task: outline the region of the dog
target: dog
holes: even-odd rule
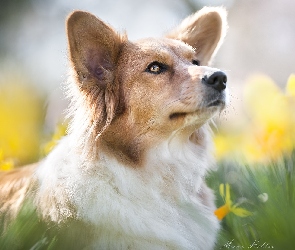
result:
[[[13,220],[26,199],[31,198],[41,220],[62,224],[69,219],[83,222],[83,230],[78,228],[77,242],[84,242],[86,249],[213,249],[220,224],[214,214],[215,207],[213,191],[206,186],[204,179],[207,172],[214,164],[212,136],[210,122],[214,116],[223,110],[227,102],[227,77],[224,72],[208,66],[223,40],[227,29],[226,12],[222,7],[206,7],[183,20],[177,27],[162,38],[147,38],[133,42],[129,41],[126,34],[120,34],[107,24],[88,12],[74,11],[68,18],[66,24],[71,73],[67,85],[67,95],[70,99],[69,116],[71,120],[68,133],[46,158],[35,164],[0,174],[0,213],[5,213],[7,221]]]

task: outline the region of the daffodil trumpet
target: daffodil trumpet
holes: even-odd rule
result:
[[[252,213],[247,210],[243,208],[238,207],[242,202],[237,203],[233,205],[233,203],[230,196],[230,187],[228,183],[224,184],[220,184],[219,189],[220,194],[223,199],[225,203],[225,204],[218,208],[214,213],[220,221],[221,220],[222,220],[225,216],[231,212],[240,217],[246,217],[252,215]]]

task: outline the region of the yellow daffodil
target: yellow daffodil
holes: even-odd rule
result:
[[[0,82],[0,149],[2,153],[3,160],[11,159],[19,164],[24,164],[36,160],[39,155],[39,148],[44,115],[43,110],[43,102],[36,88],[26,83],[23,76],[18,76],[17,74],[7,77],[3,73]],[[10,168],[13,165],[9,164]]]
[[[294,125],[292,119],[291,120],[293,110],[291,104],[283,93],[275,84],[271,79],[265,76],[257,76],[251,79],[250,79],[245,90],[245,103],[247,108],[247,112],[251,115],[252,123],[248,132],[252,136],[248,136],[248,152],[258,159],[269,158],[276,159],[283,153],[291,152],[294,143],[290,136]]]
[[[220,194],[222,197],[225,203],[225,204],[216,210],[215,210],[214,214],[216,215],[219,220],[222,220],[225,216],[231,212],[238,216],[243,217],[245,217],[250,215],[253,214],[245,209],[238,207],[241,204],[234,204],[234,206],[230,196],[230,187],[228,183],[226,184],[220,184],[219,188]]]
[[[14,162],[10,159],[4,159],[3,153],[1,149],[0,152],[0,171],[8,171],[12,169],[13,169],[14,165]]]
[[[286,88],[286,93],[287,95],[295,97],[295,74],[291,74],[288,80]]]
[[[240,126],[239,129],[233,129],[227,125],[226,129],[221,129],[222,133],[217,134],[215,141],[218,160],[231,155],[239,156],[240,160],[245,160],[249,162],[261,162],[279,159],[282,155],[291,153],[295,145],[295,76],[293,73],[288,80],[285,93],[268,77],[264,75],[257,75],[250,78],[247,82],[244,91],[244,105],[247,118],[243,126]],[[240,115],[244,114],[241,110]],[[231,130],[235,131],[234,135]]]
[[[65,123],[59,123],[56,128],[52,137],[50,141],[49,141],[44,145],[43,150],[44,155],[46,155],[56,146],[58,142],[62,137],[66,135],[67,128],[67,124]]]
[[[243,138],[240,134],[237,134],[231,133],[230,136],[229,136],[227,131],[217,133],[214,137],[215,151],[215,155],[217,159],[222,159],[226,157],[229,153],[232,155],[238,153],[239,149],[240,150],[237,146],[237,145],[241,145]]]

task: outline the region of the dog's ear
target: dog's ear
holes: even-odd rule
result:
[[[217,51],[223,40],[225,36],[227,28],[226,13],[225,9],[218,7],[206,7],[183,20],[181,24],[166,36],[169,38],[180,40],[188,44],[194,48],[196,52],[197,56],[200,61],[201,65],[207,65],[212,57]]]
[[[121,37],[110,27],[93,15],[89,13],[80,11],[75,11],[68,17],[67,24],[68,44],[69,46],[70,58],[74,68],[77,73],[79,83],[81,84],[85,82],[85,80],[91,80],[102,86],[106,85],[110,79],[110,73],[114,70],[121,43]]]
[[[74,76],[79,88],[93,113],[92,119],[98,126],[101,131],[105,125],[110,123],[114,116],[115,110],[118,103],[118,87],[115,83],[115,74],[116,66],[120,51],[123,43],[124,37],[115,32],[112,28],[90,13],[79,11],[75,11],[68,17],[66,25],[67,30],[69,51],[70,61],[74,70]]]

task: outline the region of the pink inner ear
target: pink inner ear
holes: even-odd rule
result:
[[[91,75],[99,80],[104,80],[106,76],[107,71],[108,71],[112,70],[113,66],[108,59],[110,56],[106,53],[102,51],[92,51],[94,50],[88,52],[87,58],[85,63],[88,70]]]

